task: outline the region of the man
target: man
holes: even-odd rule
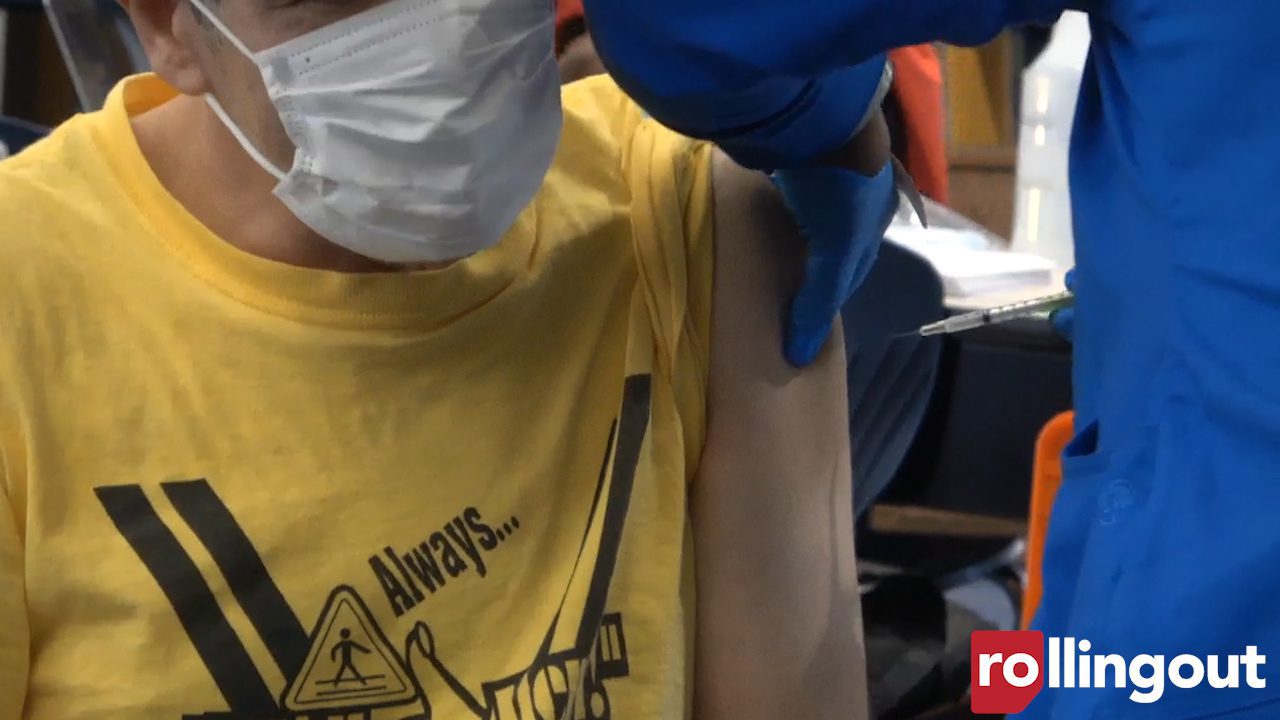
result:
[[[1280,621],[1272,591],[1280,581],[1280,536],[1272,516],[1279,495],[1280,337],[1264,329],[1280,326],[1280,246],[1273,238],[1280,216],[1273,190],[1280,178],[1280,140],[1273,123],[1280,106],[1273,41],[1280,5],[1271,1],[1121,0],[1069,3],[1059,0],[934,0],[914,3],[862,0],[785,5],[767,0],[658,0],[644,4],[593,0],[586,7],[595,43],[611,72],[660,120],[716,140],[742,158],[767,157],[773,168],[804,164],[847,138],[832,113],[851,123],[863,110],[822,105],[823,89],[886,48],[933,39],[968,44],[986,41],[1008,24],[1051,21],[1068,5],[1091,12],[1093,40],[1074,130],[1071,171],[1076,239],[1075,402],[1078,435],[1065,453],[1065,481],[1056,502],[1044,560],[1045,598],[1036,625],[1050,634],[1088,639],[1094,653],[1119,655],[1242,654],[1250,644],[1269,656],[1280,650]],[[1032,717],[1271,718],[1280,713],[1280,684],[1221,691],[1202,678],[1195,687],[1169,687],[1158,703],[1136,705],[1126,689],[1042,691],[1027,714]],[[740,100],[732,124],[685,111],[716,106],[720,98]]]
[[[133,0],[128,7],[156,74],[126,79],[101,112],[75,118],[0,170],[0,718],[255,718],[359,716],[384,718],[851,718],[865,713],[842,364],[838,336],[808,370],[795,370],[778,353],[782,308],[799,274],[798,239],[769,182],[650,122],[606,79],[576,84],[559,100],[549,6],[536,0],[265,2],[261,0]]]

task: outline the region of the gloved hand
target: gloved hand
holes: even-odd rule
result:
[[[893,169],[889,164],[870,179],[851,170],[820,166],[818,160],[846,146],[873,112],[877,112],[891,80],[883,53],[856,65],[829,64],[785,70],[761,65],[750,53],[716,52],[682,41],[680,27],[669,26],[625,1],[588,0],[584,3],[594,45],[612,78],[653,118],[684,135],[712,141],[742,167],[773,172],[773,178],[808,242],[809,256],[804,284],[792,303],[784,347],[787,360],[800,367],[813,361],[825,342],[841,306],[864,279],[874,261],[879,243],[897,205]]]
[[[868,52],[855,59],[844,58],[837,46],[828,53],[808,52],[826,58],[797,64],[782,59],[798,60],[798,53],[788,51],[788,42],[797,42],[793,32],[806,24],[789,25],[791,32],[780,45],[760,44],[753,39],[763,28],[757,21],[768,5],[739,16],[727,0],[713,11],[710,4],[688,3],[677,12],[675,3],[659,15],[633,0],[584,0],[584,8],[593,43],[603,63],[617,84],[656,120],[684,135],[715,142],[741,166],[764,171],[805,164],[847,142],[870,109],[877,107],[888,84],[885,55]],[[696,16],[703,25],[689,23]]]
[[[1050,314],[1050,320],[1058,334],[1069,342],[1074,342],[1074,307],[1067,307],[1055,311]],[[1075,292],[1074,268],[1065,275],[1065,283],[1068,290]]]
[[[809,245],[803,285],[794,298],[789,312],[784,347],[784,355],[791,364],[803,367],[813,362],[828,338],[840,309],[865,278],[874,262],[885,231],[898,207],[898,196],[894,165],[891,161],[875,177],[867,177],[846,169],[816,166],[779,170],[771,176]]]

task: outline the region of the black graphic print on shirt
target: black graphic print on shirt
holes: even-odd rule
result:
[[[256,548],[207,480],[162,483],[160,487],[181,518],[210,555],[227,587],[286,679],[285,688],[269,688],[197,566],[138,485],[98,487],[94,491],[107,514],[158,584],[226,703],[227,710],[193,708],[182,720],[275,720],[336,717],[393,718],[400,720],[524,720],[537,719],[602,720],[613,717],[605,682],[630,675],[623,616],[605,611],[642,446],[649,423],[650,377],[636,376],[627,379],[621,411],[611,429],[589,517],[569,582],[588,582],[582,607],[569,607],[569,586],[540,646],[524,671],[471,686],[449,671],[449,659],[436,653],[435,634],[446,630],[418,621],[399,644],[386,634],[359,593],[348,585],[334,587],[308,633],[269,574]],[[499,525],[486,523],[478,509],[468,508],[414,548],[371,555],[369,564],[397,618],[464,572],[488,573],[484,557],[519,529],[518,517],[510,516]]]

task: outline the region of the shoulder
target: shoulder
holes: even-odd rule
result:
[[[591,126],[599,126],[601,121],[613,121],[626,114],[639,113],[638,108],[608,75],[596,75],[572,82],[562,86],[561,91],[567,127],[574,127],[577,121],[582,121]]]
[[[39,244],[34,241],[46,219],[52,216],[60,204],[60,197],[55,190],[65,179],[56,167],[63,161],[55,157],[59,152],[52,139],[47,139],[30,147],[23,153],[0,162],[0,227],[5,228],[0,235],[0,268],[12,268],[16,262],[29,257],[39,250]]]
[[[630,236],[640,255],[672,256],[689,252],[691,247],[709,251],[710,243],[702,239],[709,233],[711,200],[710,146],[678,135],[651,119],[607,76],[596,76],[568,84],[562,90],[564,125],[558,150],[538,200],[545,215],[564,221],[562,236],[571,239],[609,227]]]
[[[608,78],[589,78],[562,87],[562,102],[564,121],[557,152],[544,182],[540,197],[543,202],[555,203],[558,210],[592,209],[619,204],[626,195],[621,166],[627,126],[631,123],[635,108]]]
[[[102,246],[102,235],[109,231],[109,221],[103,221],[107,199],[101,186],[101,159],[83,116],[73,119],[18,155],[0,162],[0,336],[0,344],[18,348],[24,331],[46,326],[56,314],[65,314],[77,297],[95,265],[101,265],[105,258],[93,256],[94,250]]]
[[[51,238],[77,224],[77,220],[95,212],[94,197],[98,189],[88,178],[97,176],[96,167],[102,163],[85,116],[79,116],[63,124],[47,138],[36,143],[17,155],[0,162],[0,235],[0,272],[26,267],[63,255],[62,247]]]
[[[629,185],[637,181],[637,173],[644,175],[646,184],[655,178],[653,173],[675,173],[655,179],[678,182],[709,160],[707,144],[677,134],[652,119],[607,76],[599,75],[570,83],[562,89],[564,120],[560,161],[583,161],[592,167],[613,169],[617,180]]]
[[[23,153],[0,163],[0,239],[0,327],[12,328],[18,319],[13,316],[19,312],[25,296],[31,294],[33,282],[50,275],[46,269],[59,253],[52,245],[50,235],[57,218],[65,215],[69,209],[58,189],[68,178],[52,168],[56,162],[51,156],[58,152],[49,139],[33,146]]]

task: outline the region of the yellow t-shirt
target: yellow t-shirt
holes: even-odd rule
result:
[[[355,275],[294,268],[242,253],[213,235],[164,190],[136,145],[129,118],[173,97],[157,78],[126,79],[102,111],[73,119],[0,170],[0,719],[335,718],[679,718],[689,716],[693,565],[686,493],[703,443],[712,260],[709,150],[649,123],[607,79],[579,83],[565,90],[566,126],[557,158],[540,193],[499,246],[437,272]]]

